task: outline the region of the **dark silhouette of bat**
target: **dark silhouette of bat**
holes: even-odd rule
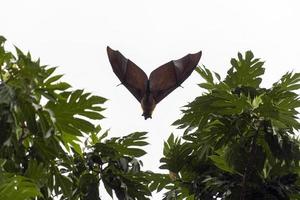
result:
[[[107,47],[107,51],[110,63],[114,72],[121,82],[134,96],[141,104],[143,111],[142,115],[145,119],[150,118],[155,107],[157,103],[158,103],[179,86],[181,85],[181,83],[187,79],[196,67],[201,57],[202,53],[201,51],[197,53],[193,54],[189,54],[177,60],[173,60],[159,67],[150,73],[149,79],[143,70],[130,60],[124,57],[119,51],[113,50],[109,47]]]

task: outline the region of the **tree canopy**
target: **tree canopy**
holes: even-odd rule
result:
[[[226,77],[222,80],[220,75],[211,71],[205,67],[197,68],[197,72],[206,81],[198,85],[207,91],[185,107],[182,118],[172,124],[185,131],[180,139],[171,135],[165,144],[164,151],[165,157],[160,160],[164,163],[161,168],[170,170],[176,175],[177,187],[170,191],[169,195],[185,197],[190,195],[191,199],[280,199],[284,200],[300,198],[299,160],[300,160],[299,138],[295,133],[300,129],[300,125],[297,117],[298,113],[296,109],[300,107],[300,99],[296,91],[300,89],[300,73],[288,72],[270,88],[261,88],[260,84],[264,73],[263,62],[256,58],[251,51],[247,51],[244,56],[238,52],[238,58],[231,59],[231,65]]]
[[[123,137],[107,138],[108,131],[102,130],[98,122],[104,117],[101,113],[104,109],[102,105],[107,99],[81,90],[75,90],[67,83],[61,81],[62,75],[55,75],[55,67],[41,65],[39,60],[33,61],[30,53],[24,54],[20,49],[16,48],[16,56],[11,52],[7,52],[4,47],[5,38],[1,37],[0,42],[0,160],[0,199],[15,200],[31,199],[35,197],[39,199],[81,199],[96,200],[100,199],[99,188],[100,183],[104,184],[107,192],[112,196],[114,191],[118,199],[146,199],[151,195],[151,191],[147,186],[155,176],[155,173],[141,171],[142,162],[137,159],[147,153],[139,147],[147,145],[145,132],[136,132]]]
[[[24,53],[16,47],[15,53],[5,50],[5,38],[0,35],[0,199],[14,200],[35,199],[41,200],[62,199],[76,199],[99,200],[104,192],[119,199],[151,199],[151,193],[164,191],[164,200],[193,199],[206,200],[215,199],[248,200],[253,199],[268,199],[281,200],[300,199],[300,141],[296,134],[300,127],[297,110],[300,106],[299,90],[300,86],[300,73],[288,72],[270,88],[264,88],[260,86],[264,72],[263,62],[255,57],[250,50],[243,55],[238,52],[238,57],[231,59],[231,65],[225,78],[203,66],[196,69],[201,79],[205,81],[198,86],[206,92],[184,107],[181,118],[172,124],[182,130],[182,136],[176,138],[172,133],[165,142],[160,168],[170,171],[164,174],[143,170],[141,157],[147,153],[142,149],[147,144],[147,132],[135,132],[123,137],[109,137],[109,131],[102,129],[100,125],[106,99],[79,89],[73,89],[70,84],[62,81],[62,75],[55,73],[56,68],[40,64],[40,60],[34,60],[29,53]],[[98,190],[101,184],[105,187],[106,191]]]

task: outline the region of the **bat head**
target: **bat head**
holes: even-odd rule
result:
[[[146,121],[148,118],[152,118],[152,113],[156,105],[155,101],[152,95],[147,93],[142,99],[141,102],[141,106],[143,110],[143,112],[142,117],[143,115]]]
[[[150,118],[152,119],[152,113],[147,112],[143,112],[142,117],[143,115],[146,121],[149,117]]]

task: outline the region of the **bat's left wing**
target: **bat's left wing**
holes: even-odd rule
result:
[[[175,89],[183,82],[187,79],[196,67],[201,57],[202,53],[201,50],[200,52],[193,54],[189,54],[185,56],[180,59],[171,61],[161,66],[156,69],[151,73],[149,78],[150,86],[150,90],[156,103],[158,103]]]
[[[148,79],[147,76],[143,70],[141,69],[134,63],[130,60],[126,58],[118,51],[113,50],[109,47],[107,47],[107,52],[109,59],[110,62],[114,72],[124,86],[133,94],[136,99],[140,102],[145,94],[147,86]]]

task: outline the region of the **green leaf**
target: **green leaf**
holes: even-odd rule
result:
[[[221,81],[221,77],[218,73],[214,72],[215,76],[217,77],[218,81]]]
[[[99,195],[98,182],[97,177],[91,174],[84,174],[80,177],[79,184],[80,189],[84,195],[85,199],[94,200],[100,200]]]
[[[56,67],[51,67],[47,69],[46,68],[45,75],[47,79],[51,74],[53,74],[56,69]]]
[[[210,90],[214,88],[214,86],[212,84],[208,83],[202,83],[197,85],[199,85],[199,86],[205,89]]]
[[[144,150],[136,148],[129,148],[123,151],[126,156],[126,154],[129,155],[136,157],[140,157],[146,154],[146,152]]]
[[[65,82],[62,82],[58,83],[50,85],[47,86],[47,89],[54,90],[62,90],[62,91],[70,88],[71,86],[71,85]]]
[[[2,47],[3,43],[5,43],[6,39],[5,37],[1,36],[0,37],[0,44]]]
[[[71,134],[65,133],[61,136],[61,140],[63,141],[64,145],[69,152],[70,152],[70,148],[72,148],[80,155],[84,154],[83,153],[79,144],[80,144],[80,139],[76,136]]]
[[[209,83],[213,85],[214,84],[213,81],[213,77],[211,72],[204,66],[203,65],[203,69],[201,68],[196,68],[196,70],[202,77],[203,78],[208,82],[206,83]]]
[[[282,76],[282,77],[279,81],[273,84],[273,86],[275,89],[279,89],[279,91],[283,91],[284,90],[289,91],[296,90],[300,89],[300,73],[295,73],[289,72]]]
[[[36,113],[35,109],[31,103],[29,102],[23,101],[19,101],[19,105],[21,114],[24,121],[25,122],[26,122],[28,128],[33,135],[38,135],[39,131],[38,129],[38,125],[36,119]]]
[[[35,183],[30,179],[25,177],[6,173],[1,173],[0,178],[1,179],[0,186],[0,199],[15,200],[22,200],[32,198],[34,198],[42,195],[39,190],[39,189]]]
[[[259,76],[263,75],[265,70],[262,66],[263,66],[264,62],[259,62],[259,59],[253,59],[254,57],[253,53],[251,51],[247,51],[246,53],[245,60],[240,52],[239,54],[238,52],[238,60],[234,59],[231,59],[231,63],[232,67],[228,70],[227,74],[228,74],[225,80],[225,83],[229,85],[231,88],[235,88],[241,86],[253,87],[255,88],[259,87],[260,83],[261,83],[261,79]]]
[[[60,79],[62,79],[60,78],[64,75],[56,75],[51,77],[45,81],[45,85],[49,85],[54,82]]]
[[[67,197],[71,197],[72,192],[71,187],[72,189],[72,182],[69,178],[65,176],[60,174],[61,173],[56,173],[55,175],[58,186],[60,187],[62,191],[64,196]]]
[[[85,111],[80,113],[81,115],[90,119],[96,120],[100,120],[104,118],[104,116],[99,113],[90,111]],[[100,111],[102,111],[101,109]]]
[[[30,160],[29,163],[28,167],[24,175],[29,178],[30,178],[40,185],[46,183],[45,174],[46,176],[46,169],[41,162],[40,164],[35,160]]]
[[[219,169],[223,170],[230,173],[234,173],[234,170],[230,167],[226,161],[224,156],[216,155],[213,155],[209,156],[209,157]]]
[[[94,132],[96,127],[88,121],[82,118],[76,117],[74,115],[80,116],[87,117],[91,119],[102,119],[103,117],[99,112],[99,107],[94,108],[95,106],[104,103],[105,99],[101,97],[92,96],[91,97],[89,93],[85,93],[81,90],[76,90],[73,92],[65,92],[61,95],[64,97],[59,100],[58,103],[50,102],[46,105],[46,108],[51,110],[54,114],[56,119],[56,123],[61,131],[78,136],[82,135],[81,131],[85,133],[89,133]]]
[[[9,105],[12,101],[14,98],[14,91],[7,85],[3,83],[0,83],[0,104],[5,104]]]

